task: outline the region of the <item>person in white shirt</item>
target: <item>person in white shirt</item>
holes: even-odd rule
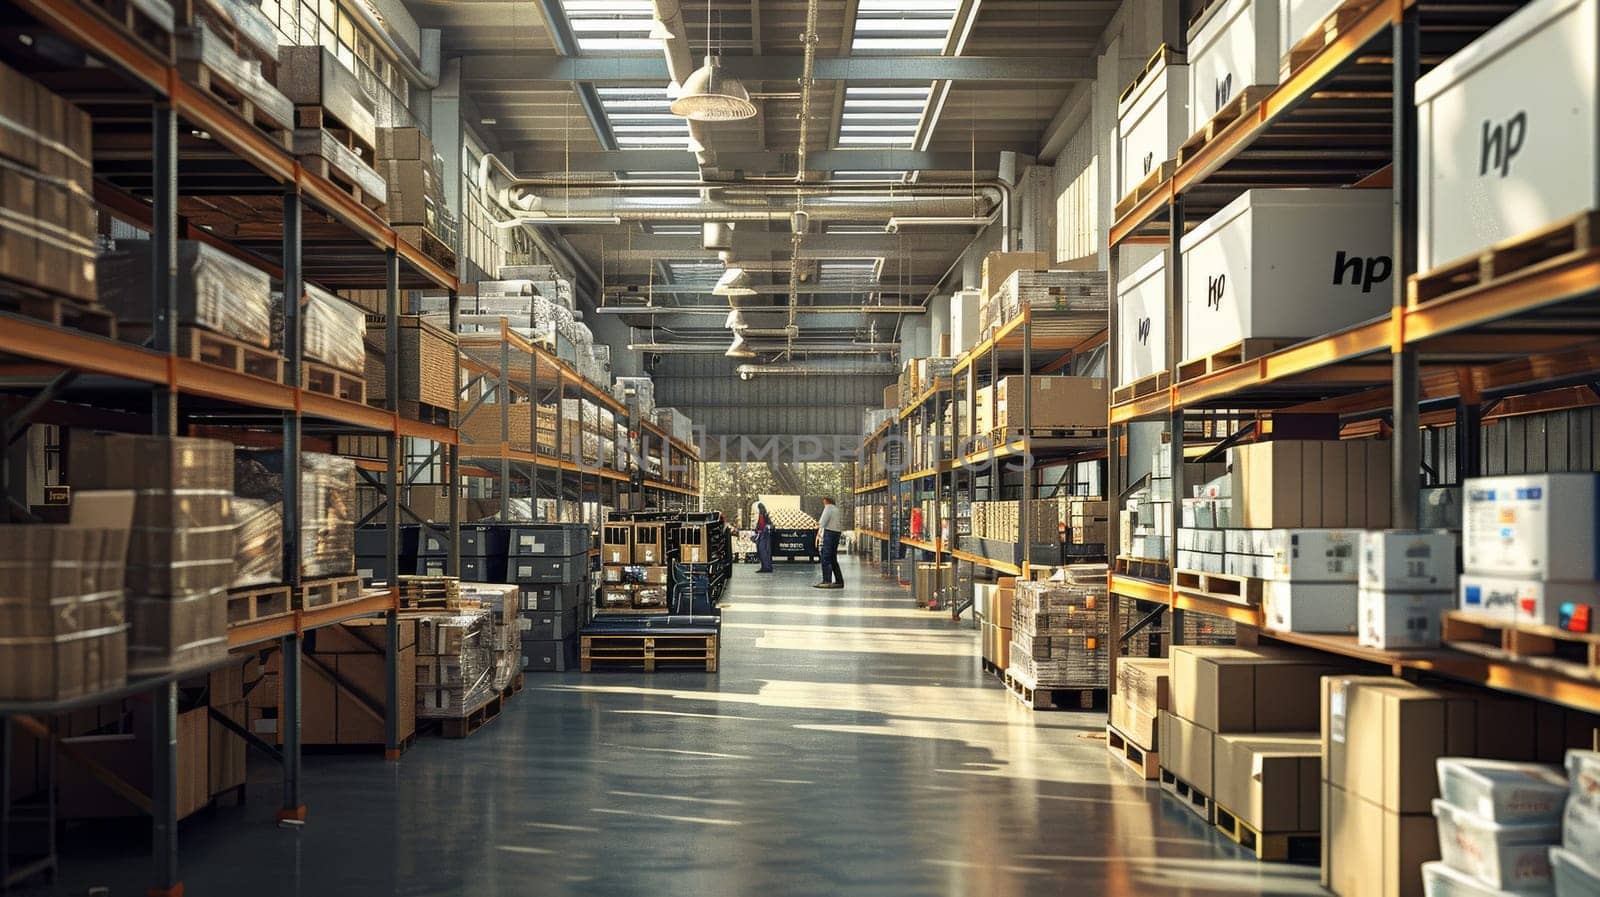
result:
[[[821,589],[844,589],[842,573],[838,561],[837,554],[843,527],[841,513],[831,497],[825,497],[823,509],[818,522],[818,546],[821,563],[822,581],[813,587]]]

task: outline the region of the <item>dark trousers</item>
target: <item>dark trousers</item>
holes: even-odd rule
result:
[[[826,583],[836,582],[843,585],[843,578],[837,556],[838,547],[841,535],[838,531],[824,530],[821,534],[821,544],[820,549],[822,581]]]
[[[757,554],[760,572],[772,572],[772,553],[773,533],[771,529],[766,529],[756,537]]]

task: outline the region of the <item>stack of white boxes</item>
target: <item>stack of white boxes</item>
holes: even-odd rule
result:
[[[1568,783],[1558,770],[1538,764],[1464,758],[1440,757],[1437,762],[1441,798],[1433,800],[1432,809],[1437,822],[1441,861],[1424,863],[1422,869],[1426,893],[1449,895],[1551,894],[1552,882],[1550,849],[1561,837],[1562,812],[1568,796]]]
[[[1449,531],[1383,530],[1363,533],[1361,548],[1359,610],[1360,619],[1359,644],[1382,650],[1438,647],[1441,638],[1440,625],[1441,615],[1454,606],[1457,577],[1457,536]]]
[[[1511,622],[1552,626],[1574,632],[1600,632],[1600,545],[1600,528],[1595,520],[1600,513],[1600,474],[1563,473],[1469,479],[1464,483],[1465,505],[1463,520],[1463,574],[1460,581],[1460,610]]]
[[[1264,623],[1267,629],[1307,633],[1349,634],[1356,631],[1360,531],[1329,529],[1282,529],[1270,531],[1273,557],[1263,598]]]
[[[1570,791],[1562,823],[1562,844],[1551,848],[1549,855],[1557,897],[1583,897],[1600,893],[1600,751],[1570,750],[1565,757]]]

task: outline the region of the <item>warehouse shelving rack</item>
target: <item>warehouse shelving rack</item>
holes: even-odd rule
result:
[[[399,355],[399,296],[402,289],[447,288],[452,322],[457,316],[455,277],[338,186],[304,169],[287,150],[181,76],[168,55],[136,38],[95,4],[22,0],[11,5],[7,24],[20,32],[50,37],[54,56],[38,52],[39,40],[7,42],[6,61],[88,111],[95,129],[95,199],[103,212],[148,230],[160,272],[152,285],[152,337],[147,346],[133,345],[7,313],[0,328],[0,350],[13,360],[4,370],[14,390],[32,382],[37,391],[4,421],[8,440],[32,422],[131,429],[142,414],[147,432],[177,435],[184,420],[206,428],[266,431],[282,437],[285,482],[299,482],[303,438],[358,433],[383,435],[387,451],[384,480],[391,570],[398,556],[399,440],[410,436],[446,445],[452,486],[458,480],[456,429],[402,417],[397,408],[399,365],[388,365],[388,406],[379,408],[303,389],[298,303],[284,303],[286,375],[281,384],[176,356],[176,246],[179,239],[200,239],[274,276],[287,294],[300,295],[309,280],[329,289],[385,289],[388,356]],[[356,600],[229,627],[229,648],[273,646],[282,653],[282,711],[297,724],[283,727],[281,751],[241,735],[281,758],[284,785],[279,820],[298,824],[307,818],[300,773],[301,639],[319,628],[361,617],[383,616],[387,619],[386,758],[398,760],[397,596],[392,588],[368,593]],[[36,719],[76,706],[147,693],[156,705],[151,808],[154,861],[151,894],[182,894],[177,857],[177,681],[209,669],[175,671],[70,702],[9,704],[0,708],[7,725],[45,726]],[[223,237],[206,220],[203,206],[184,200],[204,196],[252,196],[262,218]],[[300,584],[299,508],[298,488],[283,492],[285,581]],[[55,866],[53,834],[48,855],[4,875],[6,885]],[[60,61],[67,46],[105,65],[90,69]],[[451,530],[460,525],[452,501]]]
[[[1415,85],[1422,68],[1453,53],[1516,10],[1516,2],[1435,3],[1430,0],[1352,0],[1338,10],[1337,36],[1231,124],[1219,130],[1111,225],[1111,248],[1153,243],[1167,247],[1167,330],[1170,385],[1109,408],[1111,483],[1121,484],[1123,430],[1135,421],[1165,421],[1176,457],[1185,456],[1185,416],[1208,413],[1239,417],[1289,412],[1340,415],[1345,436],[1392,433],[1392,526],[1415,526],[1423,474],[1453,474],[1453,482],[1479,473],[1479,430],[1485,418],[1592,405],[1592,384],[1600,379],[1600,251],[1582,241],[1557,244],[1533,265],[1455,292],[1422,299],[1417,292],[1418,146]],[[1393,304],[1389,314],[1204,375],[1180,380],[1177,354],[1183,324],[1181,234],[1248,188],[1285,186],[1392,187],[1395,195]],[[1261,611],[1181,589],[1173,583],[1111,573],[1110,590],[1172,616],[1170,631],[1180,638],[1183,612],[1199,612],[1233,620],[1258,636],[1374,663],[1401,675],[1439,675],[1592,711],[1600,710],[1600,683],[1526,663],[1451,650],[1394,652],[1359,647],[1355,638],[1262,631]],[[1426,471],[1422,464],[1423,427],[1451,424],[1457,429],[1454,471]],[[1184,495],[1181,464],[1174,463],[1173,495]],[[1170,531],[1176,532],[1179,504],[1173,501]],[[1112,353],[1116,353],[1116,315],[1111,314]],[[1129,636],[1114,615],[1113,631]]]

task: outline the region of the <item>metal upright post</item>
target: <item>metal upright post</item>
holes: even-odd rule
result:
[[[386,406],[389,411],[398,413],[401,367],[399,273],[398,253],[391,247],[385,254],[386,285],[385,310],[385,341],[386,357],[385,374]],[[390,607],[385,616],[385,757],[393,762],[400,758],[399,712],[401,697],[399,658],[399,628],[397,607]],[[387,465],[385,488],[386,560],[390,592],[398,599],[400,531],[399,516],[400,437],[392,430],[385,437]]]
[[[154,253],[152,293],[153,350],[170,355],[175,351],[177,322],[176,295],[177,237],[177,114],[169,104],[157,103],[153,111],[153,194],[152,249]],[[179,875],[177,853],[177,688],[173,680],[158,685],[154,692],[151,800],[153,873],[154,883],[149,892],[155,895],[181,895],[183,887]],[[152,434],[171,436],[179,434],[177,394],[165,383],[154,390],[152,404]],[[0,813],[9,813],[11,808],[0,805]]]
[[[303,201],[296,187],[289,186],[283,196],[283,263],[282,312],[287,384],[298,389],[302,384],[303,358],[303,329],[301,304],[303,295],[302,242]],[[283,799],[277,818],[286,823],[302,823],[307,816],[300,789],[301,763],[301,638],[296,632],[281,639],[282,666],[281,685],[282,714],[279,723],[282,735]],[[302,578],[300,524],[303,511],[301,497],[303,424],[298,410],[291,409],[283,413],[282,481],[284,566],[285,581],[298,593]]]
[[[529,431],[528,435],[531,461],[528,475],[530,508],[529,520],[539,521],[539,477],[538,406],[539,360],[537,355],[530,352],[528,358],[530,370],[528,388],[529,420]]]
[[[1418,206],[1418,122],[1415,104],[1415,86],[1420,66],[1420,44],[1417,8],[1404,8],[1401,20],[1392,26],[1392,70],[1394,249],[1393,302],[1395,321],[1403,320],[1409,278],[1416,273]],[[1416,349],[1397,343],[1392,358],[1392,391],[1393,403],[1392,472],[1393,494],[1391,521],[1395,528],[1415,528],[1419,512],[1421,452],[1419,364]]]
[[[1021,310],[1022,317],[1023,421],[1022,447],[1022,494],[1019,501],[1018,534],[1021,546],[1020,579],[1025,580],[1031,579],[1031,538],[1030,515],[1034,489],[1033,481],[1035,470],[1032,455],[1032,405],[1031,396],[1034,384],[1031,339],[1031,305],[1025,304]],[[1008,422],[1007,431],[1011,429]]]
[[[511,499],[510,480],[510,406],[513,394],[508,335],[503,331],[499,346],[499,365],[500,369],[499,398],[500,436],[501,447],[499,463],[500,481],[500,508],[498,516],[501,521],[509,520],[509,504]]]
[[[564,413],[565,383],[564,372],[557,366],[556,371],[556,419],[555,450],[557,462],[556,483],[556,498],[557,520],[564,523],[566,467]]]
[[[1167,343],[1166,362],[1171,372],[1170,383],[1177,383],[1177,367],[1181,360],[1184,304],[1181,241],[1185,229],[1186,201],[1180,196],[1172,200],[1169,217],[1170,227],[1167,255]],[[1168,568],[1170,644],[1182,644],[1185,612],[1171,606],[1170,589],[1175,558],[1176,531],[1181,520],[1179,499],[1182,487],[1182,466],[1184,462],[1184,414],[1181,408],[1173,407],[1168,418],[1172,474],[1168,518],[1168,534],[1170,541],[1166,546]]]
[[[448,548],[446,574],[452,576],[460,576],[460,514],[461,492],[460,451],[458,442],[448,445],[449,474],[447,486],[448,508]],[[448,293],[448,316],[451,333],[460,333],[460,306],[458,290],[453,286]]]

